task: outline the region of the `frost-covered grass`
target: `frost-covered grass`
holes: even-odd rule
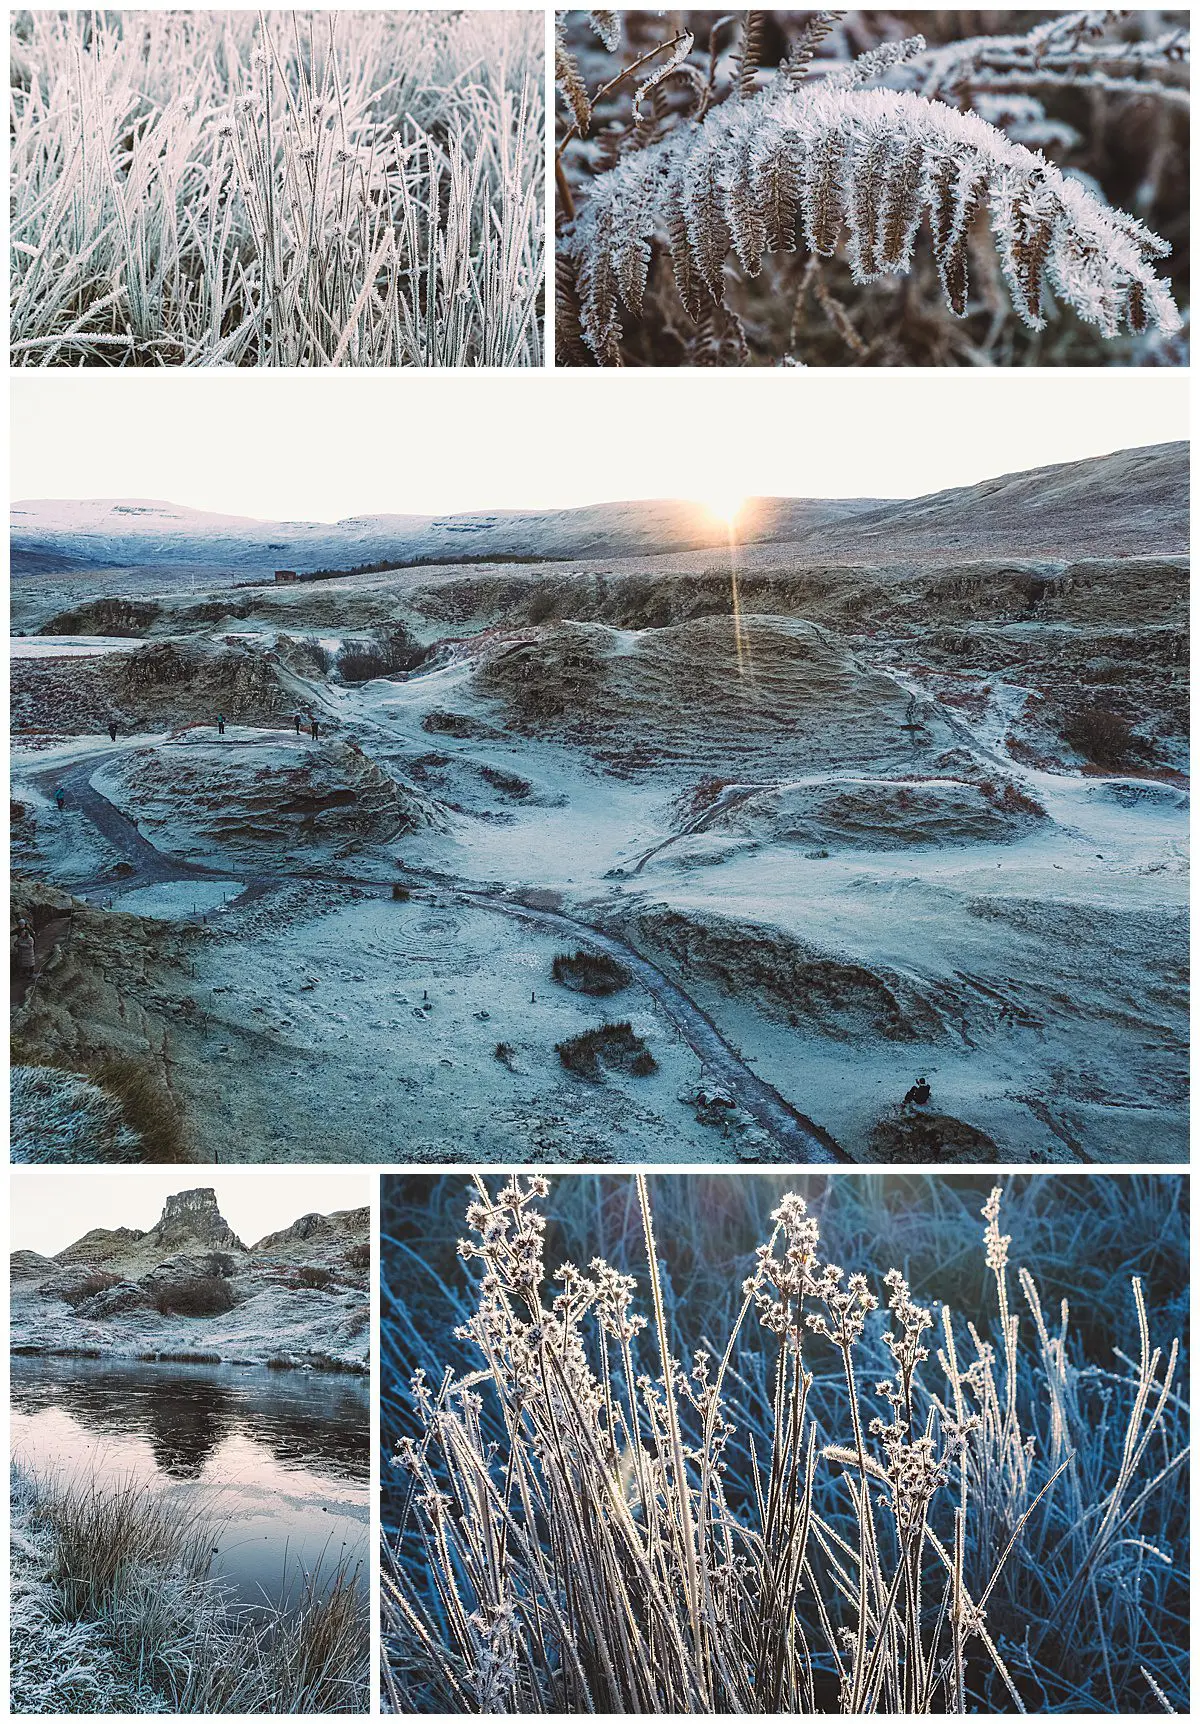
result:
[[[53,1067],[33,1065],[15,1065],[10,1073],[11,1159],[18,1163],[107,1162],[139,1159],[141,1139],[128,1125],[120,1102],[90,1081]]]
[[[457,366],[541,364],[543,24],[538,12],[51,12],[12,14],[12,358],[26,365]]]
[[[11,1702],[14,1713],[256,1713],[338,1713],[367,1710],[367,1615],[354,1574],[344,1569],[319,1586],[309,1581],[285,1607],[249,1615],[232,1604],[225,1586],[209,1574],[215,1522],[133,1482],[102,1487],[89,1479],[50,1483],[14,1467],[12,1481]]]
[[[978,1181],[857,1176],[808,1183],[818,1220],[777,1178],[562,1179],[543,1217],[546,1180],[514,1181],[498,1192],[476,1182],[460,1272],[446,1258],[460,1227],[445,1183],[396,1181],[385,1216],[384,1426],[399,1459],[386,1500],[385,1681],[394,1710],[801,1711],[1113,1711],[1187,1707],[1187,1412],[1176,1332],[1186,1323],[1187,1204],[1178,1178],[1015,1181],[1010,1204]],[[1037,1280],[1017,1264],[1002,1214],[1040,1265]],[[823,1233],[852,1273],[830,1264]]]

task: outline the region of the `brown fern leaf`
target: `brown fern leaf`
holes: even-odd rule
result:
[[[657,205],[661,194],[657,182],[662,174],[662,165],[654,155],[644,151],[630,158],[622,167],[628,191],[623,205],[624,220],[620,229],[614,231],[610,246],[620,297],[634,315],[640,315],[652,251],[651,241],[655,230]]]
[[[681,162],[671,177],[666,200],[666,223],[676,287],[683,305],[693,319],[699,319],[704,303],[694,266],[683,202],[683,168],[687,163]]]
[[[939,261],[950,244],[955,215],[955,192],[958,176],[958,169],[954,157],[948,153],[937,152],[926,156],[924,199],[935,258]]]
[[[839,128],[830,130],[824,137],[819,139],[804,157],[802,212],[806,240],[811,250],[819,256],[833,256],[837,249],[846,215],[846,189],[844,181],[845,139]]]
[[[687,364],[696,367],[723,367],[748,363],[749,351],[742,322],[727,305],[714,301],[703,309],[687,351]]]
[[[580,135],[585,137],[591,124],[591,103],[583,77],[576,60],[565,39],[562,15],[555,18],[555,78],[560,91],[571,110]]]
[[[1143,333],[1148,326],[1148,318],[1144,292],[1140,284],[1136,281],[1131,284],[1127,297],[1125,310],[1129,327],[1136,333]]]
[[[580,315],[580,330],[583,338],[602,365],[621,365],[620,342],[622,331],[617,315],[618,280],[612,257],[615,222],[612,210],[599,212],[598,242],[577,262],[576,278]]]
[[[876,248],[881,270],[903,274],[909,268],[921,217],[921,201],[923,177],[923,152],[918,141],[910,140],[900,146],[889,165],[882,190]]]
[[[690,252],[698,274],[714,299],[722,299],[724,294],[723,265],[732,243],[732,235],[725,213],[724,187],[721,172],[721,158],[717,150],[702,151],[693,161],[685,178],[683,203]]]
[[[738,70],[737,89],[740,98],[746,99],[753,95],[755,77],[761,62],[762,44],[766,15],[763,11],[748,10],[743,29],[743,38]]]
[[[606,125],[593,136],[594,152],[595,173],[603,173],[617,166],[630,146],[631,138],[631,128],[615,120]]]
[[[733,248],[743,269],[752,277],[759,273],[767,240],[767,225],[763,210],[761,173],[754,159],[754,142],[752,136],[744,135],[738,138],[732,152],[727,187],[726,212]]]
[[[1032,327],[1040,327],[1040,302],[1046,267],[1053,237],[1054,217],[1053,203],[1046,189],[1031,177],[1022,181],[1013,176],[1000,191],[1005,219],[998,227],[1001,261],[1013,295],[1014,305],[1022,319]]]
[[[554,326],[556,363],[564,365],[592,367],[596,362],[595,357],[584,338],[581,327],[580,308],[576,287],[574,269],[569,260],[559,257],[555,273],[555,319]]]
[[[950,163],[948,181],[939,180],[937,221],[933,231],[934,256],[948,304],[954,316],[965,317],[968,307],[969,280],[968,271],[968,243],[973,223],[986,198],[987,190],[986,175],[976,162]]]
[[[621,35],[621,24],[617,13],[612,10],[590,10],[587,15],[590,25],[609,52],[616,52],[620,45]]]
[[[803,174],[794,143],[788,135],[758,153],[757,166],[760,211],[764,225],[764,248],[768,253],[790,252],[796,250],[798,217],[803,185]]]
[[[860,283],[870,282],[881,273],[877,242],[882,220],[888,174],[895,145],[892,135],[885,127],[872,128],[859,142],[850,165],[848,177],[850,194],[848,211],[850,234],[848,253],[853,276]]]
[[[798,87],[807,77],[818,45],[836,26],[845,14],[844,10],[816,12],[806,23],[781,65],[781,70],[791,83]]]

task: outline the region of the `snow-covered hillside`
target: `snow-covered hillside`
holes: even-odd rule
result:
[[[447,516],[387,514],[350,517],[336,523],[263,521],[201,511],[163,501],[129,499],[90,501],[19,501],[11,508],[13,572],[35,573],[80,563],[113,567],[218,567],[251,576],[291,567],[303,573],[384,561],[450,564],[494,558],[556,561],[678,552],[725,545],[729,528],[701,502],[672,500],[606,503],[558,511],[498,511]],[[916,499],[752,499],[739,514],[736,533],[743,544],[796,543],[805,562],[919,558],[950,552],[1079,554],[1103,548],[1109,554],[1186,549],[1187,445],[1178,442],[1020,473]]]

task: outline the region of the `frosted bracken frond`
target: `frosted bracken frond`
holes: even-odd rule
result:
[[[612,10],[592,10],[588,12],[588,21],[609,52],[615,52],[619,46],[621,37],[621,26],[616,12]]]
[[[915,58],[891,79],[930,97],[953,97],[966,90],[1015,91],[1059,85],[1116,93],[1130,92],[1186,107],[1189,100],[1190,37],[1185,29],[1171,29],[1147,40],[1130,42],[1099,40],[1118,13],[1068,13],[1023,35],[977,37],[932,49]]]
[[[591,124],[591,104],[584,80],[575,57],[566,42],[561,14],[555,17],[554,35],[556,83],[563,92],[570,106],[579,131],[585,134]]]
[[[723,103],[697,124],[683,125],[594,179],[588,201],[562,235],[562,251],[576,278],[582,338],[601,363],[619,363],[619,303],[638,316],[654,243],[668,244],[679,294],[694,318],[709,301],[724,302],[726,262],[732,252],[747,275],[758,274],[765,254],[794,250],[800,234],[812,253],[829,257],[844,243],[857,283],[908,271],[921,222],[928,224],[945,299],[957,317],[967,313],[967,242],[976,216],[987,211],[1003,273],[1020,319],[1033,330],[1044,327],[1047,295],[1052,293],[1110,338],[1123,327],[1176,332],[1182,322],[1169,290],[1152,268],[1171,248],[1134,218],[1106,204],[1039,154],[1013,141],[982,118],[912,92],[817,83],[796,88],[784,75],[749,100]]]

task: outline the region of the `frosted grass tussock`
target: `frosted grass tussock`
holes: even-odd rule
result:
[[[101,1483],[93,1476],[49,1479],[12,1467],[11,1702],[14,1713],[124,1714],[363,1713],[369,1705],[367,1667],[369,1639],[365,1603],[356,1573],[347,1563],[321,1576],[304,1574],[288,1603],[245,1611],[211,1569],[215,1541],[225,1537],[224,1524],[202,1511],[190,1511],[168,1491],[156,1492],[130,1480]]]
[[[1044,1675],[1062,1663],[1081,1686],[1085,1660],[1116,1681],[1174,1685],[1152,1617],[1168,1552],[1141,1536],[1147,1505],[1179,1483],[1186,1458],[1177,1347],[1152,1347],[1140,1282],[1132,1284],[1139,1353],[1123,1374],[1103,1374],[1101,1426],[1089,1398],[1097,1373],[1072,1361],[1066,1305],[1052,1331],[1031,1276],[1017,1273],[1025,1312],[1013,1309],[997,1190],[984,1206],[982,1239],[995,1308],[990,1323],[923,1306],[898,1268],[874,1279],[830,1263],[817,1221],[797,1194],[780,1201],[718,1346],[702,1345],[688,1367],[675,1355],[647,1181],[638,1175],[625,1216],[638,1216],[645,1246],[640,1275],[623,1274],[603,1259],[547,1272],[545,1178],[511,1179],[493,1196],[480,1178],[459,1253],[477,1274],[473,1307],[457,1333],[476,1355],[477,1369],[412,1378],[413,1432],[398,1443],[394,1464],[407,1483],[383,1576],[385,1698],[393,1711],[936,1713],[1038,1708]],[[1103,1659],[1071,1653],[1099,1624]]]
[[[543,42],[535,13],[305,12],[13,13],[12,27],[12,360],[23,365],[520,366],[542,363]]]
[[[55,1068],[15,1065],[10,1073],[11,1159],[17,1163],[108,1162],[140,1159],[141,1139],[126,1123],[120,1103],[92,1082]]]

